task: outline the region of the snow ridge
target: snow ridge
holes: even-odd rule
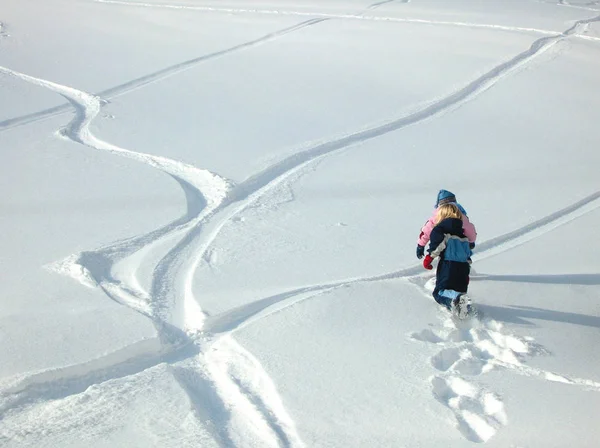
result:
[[[578,37],[585,40],[591,41],[600,42],[600,38],[598,37],[591,36],[580,34],[578,34],[577,37]]]

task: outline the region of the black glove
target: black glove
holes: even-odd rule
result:
[[[470,249],[474,249],[475,247],[475,243],[473,242],[471,242],[469,243]]]
[[[416,255],[418,259],[419,259],[423,258],[424,254],[425,247],[420,245],[417,245],[416,251]]]

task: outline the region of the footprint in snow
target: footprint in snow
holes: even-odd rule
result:
[[[429,359],[432,367],[440,373],[431,380],[433,396],[452,411],[457,421],[457,427],[466,439],[473,442],[486,442],[503,426],[508,422],[502,399],[492,392],[488,391],[465,379],[479,376],[497,368],[511,368],[517,370],[523,366],[522,362],[526,357],[547,352],[531,338],[522,338],[513,334],[507,334],[500,323],[489,319],[481,321],[477,320],[457,323],[449,316],[444,319],[442,328],[428,328],[408,335],[412,340],[422,343],[433,344],[441,349]],[[435,277],[426,281],[422,278],[420,286],[425,290],[432,290],[435,285]]]
[[[469,440],[473,442],[486,442],[496,433],[499,428],[507,424],[507,417],[502,400],[495,394],[485,390],[456,376],[444,377],[435,376],[431,381],[434,395],[437,400],[452,410],[456,418],[460,432]]]

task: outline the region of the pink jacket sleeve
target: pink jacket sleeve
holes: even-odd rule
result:
[[[430,239],[430,235],[433,228],[435,227],[436,211],[434,212],[421,229],[421,231],[418,240],[418,245],[426,246]]]
[[[475,226],[470,222],[469,218],[465,215],[463,215],[463,230],[465,235],[468,239],[470,243],[474,243],[476,240],[477,234]]]
[[[437,213],[437,208],[432,215],[424,225],[421,230],[418,240],[418,245],[426,246],[430,239],[430,235],[432,230],[435,226],[435,222]],[[476,240],[477,234],[475,226],[470,222],[469,218],[465,215],[463,215],[463,230],[466,237],[468,238],[469,242],[474,243]]]

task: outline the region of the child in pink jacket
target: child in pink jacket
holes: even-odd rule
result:
[[[456,202],[456,198],[454,194],[446,190],[440,190],[438,194],[434,212],[422,228],[418,239],[418,243],[416,251],[417,258],[421,259],[424,255],[425,246],[429,243],[431,231],[435,226],[438,207],[445,204],[452,203],[456,204],[462,213],[462,218],[464,235],[468,238],[471,248],[475,248],[475,242],[477,234],[476,231],[475,226],[470,222],[466,212],[462,206]]]

